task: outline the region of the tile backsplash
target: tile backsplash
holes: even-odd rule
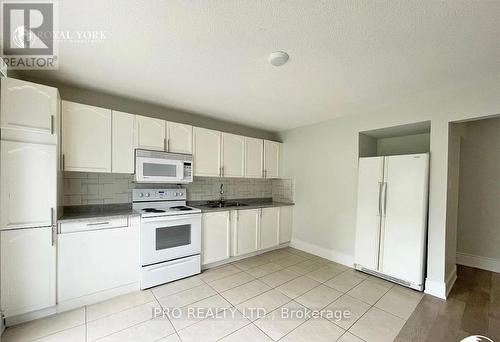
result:
[[[125,174],[70,172],[64,172],[64,205],[79,205],[125,203],[130,203],[132,199],[132,189],[143,187],[174,187],[177,185],[153,184],[135,184],[133,175]],[[193,182],[183,186],[187,188],[188,200],[214,200],[220,197],[219,191],[221,183],[224,184],[224,195],[225,199],[244,198],[255,198],[272,197],[276,201],[293,201],[293,181],[289,179],[262,179],[195,177]]]

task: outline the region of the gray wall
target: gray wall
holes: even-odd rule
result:
[[[36,79],[24,73],[12,73],[11,77],[19,78],[41,84],[52,86],[58,88],[62,99],[66,100],[135,114],[167,120],[236,134],[258,138],[279,141],[278,135],[274,132],[245,126],[230,122],[215,119],[202,114],[194,113],[149,103],[147,101],[127,98],[93,90],[80,88],[61,83],[57,83],[41,79]]]
[[[430,151],[430,133],[426,133],[424,134],[420,134],[386,138],[378,139],[377,144],[377,155],[382,156],[405,154],[418,153],[424,153]]]
[[[460,153],[460,161],[458,227],[458,238],[457,253],[493,259],[500,265],[500,118],[481,120],[465,123],[465,134],[461,136]]]

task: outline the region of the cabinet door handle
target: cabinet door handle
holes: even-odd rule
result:
[[[55,130],[54,123],[55,119],[54,115],[51,115],[50,124],[51,135],[54,135]]]
[[[87,226],[92,226],[103,225],[107,225],[110,223],[108,222],[99,222],[95,223],[88,223]]]
[[[170,151],[170,139],[167,139],[167,143],[166,141],[167,147],[167,151]]]
[[[167,140],[165,137],[163,142],[164,146],[164,151],[168,152],[167,141]]]
[[[62,166],[61,168],[64,172],[65,168],[65,156],[63,153],[61,156],[61,162]]]
[[[54,246],[55,244],[57,233],[56,229],[56,225],[52,225],[54,226],[51,226],[51,245]]]

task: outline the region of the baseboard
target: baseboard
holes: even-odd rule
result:
[[[204,270],[217,267],[234,262],[251,257],[263,254],[264,253],[275,250],[285,248],[289,246],[289,243],[283,243],[283,244],[254,252],[243,255],[238,256],[234,256],[224,260],[202,265],[202,270]]]
[[[456,260],[457,264],[473,267],[493,272],[500,273],[500,259],[491,258],[475,255],[464,253],[456,253]]]
[[[354,261],[353,256],[345,254],[329,249],[295,238],[291,240],[290,246],[304,251],[327,259],[344,265],[349,267],[353,267]]]
[[[446,300],[457,278],[456,265],[448,276],[445,282],[440,282],[432,280],[427,278],[425,282],[425,288],[424,293]]]

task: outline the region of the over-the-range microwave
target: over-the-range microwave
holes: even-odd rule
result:
[[[193,159],[192,155],[188,154],[170,153],[166,152],[137,149],[135,151],[135,181],[139,183],[175,183],[179,184],[184,183],[189,183],[193,181]]]

